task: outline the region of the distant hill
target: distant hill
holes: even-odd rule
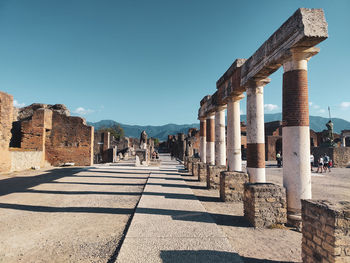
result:
[[[98,122],[88,122],[88,124],[95,127],[95,130],[105,127],[110,127],[116,124],[121,126],[124,130],[127,137],[132,137],[139,138],[141,132],[144,130],[146,131],[149,137],[153,137],[157,138],[161,141],[167,140],[167,136],[170,134],[187,133],[189,128],[195,128],[199,129],[199,123],[187,124],[180,125],[174,124],[168,124],[160,126],[150,126],[130,125],[119,123],[115,121],[111,120],[102,120]],[[328,121],[328,118],[325,118],[317,116],[310,116],[310,125],[311,129],[317,132],[327,129],[325,125]],[[350,129],[350,122],[342,119],[337,118],[333,118],[332,120],[334,124],[334,131],[337,133],[341,133],[341,130]],[[282,113],[277,113],[275,114],[265,114],[265,122],[277,121],[282,119]],[[246,115],[241,115],[241,121],[246,122]]]

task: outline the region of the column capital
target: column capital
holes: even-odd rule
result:
[[[225,110],[227,107],[227,105],[220,105],[216,107],[215,112],[219,112]]]
[[[315,55],[319,53],[320,49],[321,48],[315,47],[308,48],[304,47],[295,47],[289,49],[290,54],[286,61],[283,64],[284,72],[286,72],[294,70],[307,70],[307,62]]]
[[[243,93],[241,94],[236,96],[232,96],[228,97],[227,102],[232,101],[230,102],[234,102],[242,100],[245,96]]]
[[[248,82],[248,89],[250,88],[263,87],[269,83],[270,83],[271,79],[269,78],[261,78],[253,77],[255,78],[251,78]]]
[[[214,119],[215,117],[215,112],[209,112],[208,114],[207,112],[206,119]]]
[[[199,120],[203,122],[204,121],[205,122],[207,118],[204,116],[202,116],[198,118]]]

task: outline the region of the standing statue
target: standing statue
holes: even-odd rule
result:
[[[323,140],[322,146],[331,147],[335,147],[336,145],[336,143],[334,143],[334,139],[333,124],[331,120],[329,120],[326,124],[327,130],[323,130],[322,135],[322,142]]]
[[[147,134],[145,130],[144,129],[141,133],[140,138],[140,148],[142,149],[146,149],[147,147]]]

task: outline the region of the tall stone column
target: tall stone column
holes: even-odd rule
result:
[[[215,113],[215,165],[224,166],[226,166],[226,151],[225,120],[225,107],[223,106],[224,107],[219,107],[217,111]]]
[[[249,181],[252,183],[259,182],[260,183],[266,182],[265,167],[265,159],[264,116],[264,111],[263,88],[271,80],[267,79],[259,79],[257,80],[250,80],[248,85],[247,92],[247,171],[249,175]]]
[[[229,98],[227,105],[227,151],[228,157],[227,155],[228,165],[228,171],[242,171],[241,147],[241,138],[240,115],[240,100],[245,96],[243,95],[235,97]]]
[[[291,59],[283,64],[284,71],[283,78],[283,124],[282,131],[283,137],[282,141],[283,145],[283,184],[286,189],[288,213],[288,218],[291,222],[295,220],[300,221],[301,205],[301,199],[311,199],[310,143],[309,118],[308,90],[307,79],[307,60],[317,53],[319,49],[311,48],[307,50],[293,47]]]
[[[207,124],[206,128],[207,133],[206,142],[206,163],[210,165],[215,165],[215,125],[214,121],[215,118],[214,113],[210,113],[207,117]]]
[[[205,118],[201,118],[200,121],[200,160],[202,163],[206,163],[206,120]]]

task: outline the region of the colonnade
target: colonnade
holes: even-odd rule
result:
[[[241,148],[240,103],[246,92],[247,134],[247,171],[250,183],[266,183],[265,158],[264,110],[264,88],[270,81],[269,76],[283,65],[282,105],[283,165],[283,182],[287,195],[288,216],[292,219],[300,214],[301,208],[301,199],[311,199],[310,147],[309,124],[307,70],[308,60],[314,55],[318,53],[319,49],[313,46],[327,38],[327,24],[324,18],[323,9],[307,9],[301,8],[290,18],[247,60],[238,58],[217,82],[217,92],[212,96],[206,96],[202,99],[198,117],[200,121],[200,161],[210,165],[227,165],[227,171],[242,171]],[[225,108],[227,108],[227,144],[225,140]],[[313,24],[304,24],[305,20],[314,21]],[[299,27],[303,23],[303,28]]]

